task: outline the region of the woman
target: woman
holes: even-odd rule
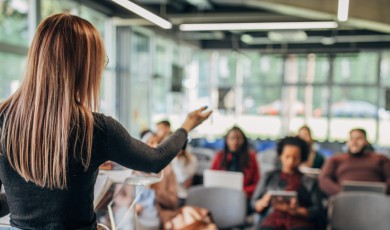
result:
[[[322,206],[322,197],[315,180],[307,177],[300,173],[298,169],[299,165],[307,159],[309,149],[305,141],[297,137],[286,137],[279,142],[277,146],[277,152],[282,165],[281,170],[277,170],[269,173],[266,178],[264,184],[259,185],[256,193],[253,198],[252,205],[257,213],[265,215],[272,206],[270,214],[263,220],[260,230],[310,230],[321,229],[324,218],[324,210]],[[278,196],[276,199],[272,198],[269,191],[297,191],[297,198],[292,199],[288,202],[280,201]]]
[[[315,150],[314,147],[314,140],[312,139],[311,130],[308,126],[303,126],[299,129],[298,136],[298,137],[304,140],[308,143],[310,152],[307,161],[303,162],[302,165],[310,168],[314,168],[321,169],[325,161],[325,159],[322,155],[322,154]]]
[[[225,143],[224,150],[217,153],[213,161],[211,169],[216,170],[224,170],[229,171],[244,172],[244,190],[249,200],[251,198],[253,193],[260,178],[260,175],[255,153],[253,151],[249,150],[248,141],[245,135],[241,129],[237,127],[232,127],[227,133],[225,137]]]
[[[186,149],[185,150],[181,150],[178,154],[173,160],[171,164],[174,172],[176,176],[177,184],[177,189],[179,200],[179,206],[183,206],[187,197],[187,193],[188,189],[192,184],[194,175],[195,175],[198,163],[197,158],[193,155]]]
[[[197,221],[202,215],[199,216],[199,214],[191,217],[187,216],[188,212],[193,212],[197,213],[194,207],[186,206],[181,209],[179,207],[176,177],[171,165],[169,165],[163,169],[163,177],[161,181],[152,185],[151,184],[151,189],[144,189],[143,193],[147,192],[148,197],[141,198],[137,204],[136,208],[138,212],[138,229],[153,229],[151,224],[156,222],[156,217],[151,215],[155,210],[157,208],[160,219],[157,220],[162,223],[161,227],[165,229],[175,229],[172,225],[173,223],[176,227],[181,226],[185,226],[189,229],[199,229],[197,228],[190,228],[190,225]],[[159,138],[154,132],[148,132],[142,139],[149,145],[153,146]],[[179,217],[181,215],[186,215],[185,219]],[[203,216],[207,215],[206,211]],[[151,199],[155,199],[152,202]]]
[[[67,14],[58,14],[46,18],[38,27],[29,52],[24,79],[19,89],[8,99],[0,104],[1,149],[0,162],[0,179],[4,186],[11,214],[11,226],[21,229],[96,229],[96,222],[93,207],[93,190],[99,167],[103,162],[110,160],[136,170],[158,172],[168,164],[185,144],[188,132],[205,120],[212,112],[204,113],[205,107],[190,113],[180,129],[175,132],[170,139],[157,148],[152,148],[141,142],[132,138],[123,126],[113,118],[91,112],[96,109],[99,98],[100,80],[105,64],[105,52],[102,39],[96,29],[86,20]]]
[[[151,184],[151,190],[153,190],[155,194],[155,202],[162,225],[172,218],[176,214],[178,207],[178,200],[176,184],[176,178],[171,166],[167,165],[162,171],[163,177],[161,181],[155,184]],[[149,132],[143,136],[142,140],[147,144],[152,147],[157,147],[159,143],[160,138],[157,134],[152,132]],[[145,207],[141,206],[141,210]]]

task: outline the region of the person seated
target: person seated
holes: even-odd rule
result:
[[[382,182],[387,183],[387,194],[390,194],[390,161],[386,156],[375,153],[372,147],[367,140],[366,130],[358,128],[351,130],[347,144],[349,152],[341,154],[337,154],[328,159],[323,168],[319,177],[321,189],[330,196],[335,195],[342,191],[342,183],[346,181]]]
[[[203,224],[214,228],[209,229],[216,229],[210,218],[204,223],[209,212],[205,209],[201,209],[190,206],[185,206],[179,210],[179,203],[177,185],[176,176],[171,165],[169,165],[162,170],[163,177],[161,181],[150,186],[150,189],[142,189],[148,191],[148,193],[144,195],[146,199],[140,199],[136,206],[136,209],[139,217],[138,220],[144,220],[141,226],[137,225],[141,229],[146,226],[151,229],[150,221],[155,222],[154,215],[150,215],[154,210],[150,199],[154,199],[154,203],[159,215],[160,226],[164,229],[174,229],[177,227],[182,228],[189,227],[195,224],[195,228],[187,228],[190,229],[198,229],[196,224],[198,220]],[[160,139],[157,134],[151,132],[143,134],[142,140],[152,147],[156,147]],[[188,215],[191,213],[196,215]],[[183,214],[186,218],[182,218]]]
[[[180,151],[171,163],[172,169],[176,177],[177,187],[177,193],[179,200],[179,207],[183,206],[187,197],[187,190],[192,184],[192,179],[195,174],[197,166],[197,161],[196,157],[190,154],[187,148]],[[151,146],[157,146],[159,142],[164,141],[164,135],[166,139],[170,134],[170,125],[168,121],[162,121],[157,124],[157,126],[161,136],[158,135],[158,133],[154,133],[150,130],[147,130],[141,133],[141,139],[146,143]]]
[[[306,176],[299,172],[298,168],[301,163],[307,160],[309,152],[309,147],[305,141],[297,137],[286,137],[278,142],[277,147],[277,153],[280,159],[281,164],[281,168],[267,174],[264,183],[259,184],[253,197],[251,204],[255,211],[261,215],[268,214],[259,226],[260,230],[298,230],[303,229],[308,230],[321,229],[324,224],[325,212],[322,203],[322,196],[315,179]],[[281,197],[271,197],[271,191],[295,191],[298,197],[292,198],[289,202],[278,199]]]
[[[162,120],[156,124],[156,133],[160,140],[161,141],[165,140],[165,138],[169,137],[172,133],[171,126],[170,122],[167,120]]]
[[[179,206],[183,206],[187,197],[187,192],[188,188],[192,185],[194,175],[195,175],[198,163],[197,158],[188,151],[188,149],[184,149],[186,150],[181,150],[171,163],[173,171],[174,171],[176,177],[178,197],[179,197]]]
[[[323,164],[324,164],[325,160],[324,156],[322,154],[315,150],[315,145],[314,147],[315,142],[312,137],[311,130],[308,126],[305,125],[300,128],[298,133],[298,137],[299,137],[307,142],[309,146],[309,151],[310,149],[309,155],[307,161],[303,162],[302,165],[310,168],[314,168],[318,169],[322,168]]]
[[[212,164],[211,169],[216,170],[222,170],[239,172],[243,172],[244,176],[244,190],[249,200],[251,198],[253,193],[260,178],[260,174],[257,161],[255,152],[249,149],[248,141],[247,138],[241,129],[237,127],[232,127],[227,133],[225,137],[225,144],[224,149],[218,152],[214,158]]]
[[[178,200],[176,184],[176,178],[171,166],[170,164],[161,171],[163,176],[161,181],[157,183],[150,186],[150,188],[153,192],[148,192],[152,195],[148,198],[153,197],[154,199],[154,203],[157,209],[162,226],[175,215],[178,208]],[[157,147],[160,139],[157,134],[152,132],[153,131],[149,131],[143,134],[141,140],[147,144],[152,147]],[[137,211],[140,218],[142,219],[144,215],[148,215],[148,213],[145,213],[146,208],[140,201],[136,206]],[[144,202],[144,204],[150,204],[150,202]],[[148,190],[147,188],[143,190]]]

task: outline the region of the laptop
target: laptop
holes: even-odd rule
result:
[[[386,188],[387,190],[386,183],[379,182],[375,182],[355,181],[345,181],[343,182],[342,183],[342,190],[345,192],[372,192],[377,193],[386,194]]]
[[[207,169],[204,171],[203,178],[203,183],[204,187],[219,187],[233,189],[241,191],[243,191],[244,177],[243,173],[241,172],[233,172],[227,171],[213,170]]]

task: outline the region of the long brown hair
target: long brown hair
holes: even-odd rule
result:
[[[249,145],[248,140],[245,134],[242,130],[242,129],[236,126],[233,126],[227,133],[224,139],[224,146],[223,159],[221,163],[220,168],[222,168],[226,169],[230,166],[229,163],[232,163],[228,161],[228,154],[232,153],[229,148],[227,142],[228,137],[231,132],[237,132],[242,136],[244,141],[242,145],[236,154],[238,155],[239,164],[242,170],[249,167],[250,165],[249,149]]]
[[[78,154],[74,146],[73,153],[74,158],[78,156],[85,169],[89,166],[91,157],[93,130],[93,120],[92,110],[97,110],[99,100],[100,82],[105,60],[104,44],[97,30],[87,21],[79,17],[64,13],[50,16],[40,23],[38,27],[30,48],[24,78],[18,90],[5,101],[0,104],[0,113],[3,118],[3,125],[1,133],[1,143],[11,165],[25,181],[30,181],[42,187],[63,189],[67,187],[67,172],[68,156],[70,137],[75,136],[74,144],[81,148]]]

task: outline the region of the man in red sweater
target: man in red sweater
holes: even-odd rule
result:
[[[374,153],[370,144],[368,143],[365,130],[361,129],[354,129],[350,131],[350,138],[347,143],[348,149],[348,153],[338,154],[327,160],[323,168],[319,178],[320,188],[330,196],[337,194],[342,191],[342,181],[356,181],[379,182],[383,182],[387,184],[387,194],[390,194],[390,160],[386,156]]]

